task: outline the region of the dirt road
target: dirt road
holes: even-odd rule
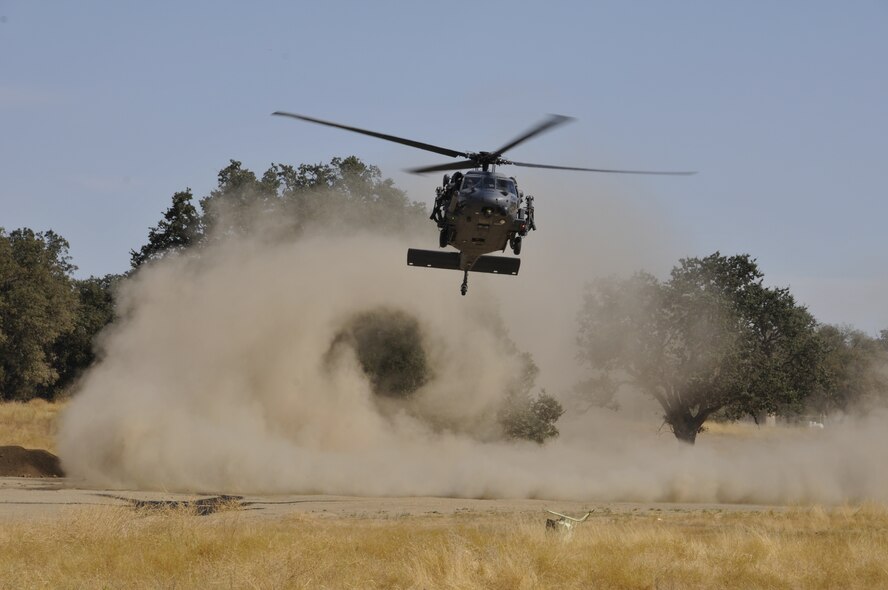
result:
[[[471,499],[428,497],[358,497],[323,495],[253,495],[237,496],[232,502],[240,507],[250,518],[277,518],[293,513],[312,513],[319,516],[369,518],[469,513],[484,514],[538,514],[542,520],[548,510],[580,515],[591,510],[610,513],[717,510],[726,511],[756,511],[781,509],[773,506],[715,504],[657,504],[581,502],[538,499]],[[55,518],[72,511],[91,506],[155,506],[198,501],[220,496],[218,494],[195,494],[125,490],[102,490],[86,488],[74,481],[63,478],[0,478],[0,521]]]

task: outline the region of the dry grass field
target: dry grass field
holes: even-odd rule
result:
[[[0,446],[9,445],[15,445],[33,449],[43,449],[54,453],[56,448],[55,437],[57,430],[57,418],[65,403],[53,403],[38,399],[24,403],[14,402],[0,403]]]
[[[653,588],[883,588],[888,586],[888,512],[880,506],[831,509],[809,508],[775,512],[651,511],[640,514],[595,514],[569,538],[545,531],[543,516],[488,514],[377,518],[349,518],[301,514],[275,520],[258,519],[243,510],[199,516],[181,509],[151,512],[109,507],[86,509],[58,520],[8,524],[0,529],[0,587],[259,588]]]
[[[736,510],[665,505],[597,511],[569,537],[545,532],[545,513],[496,511],[408,514],[291,513],[273,518],[236,507],[204,517],[184,509],[141,510],[115,506],[72,507],[55,518],[44,516],[13,519],[0,523],[0,588],[424,588],[643,588],[647,589],[722,588],[888,588],[888,508],[877,504],[833,508],[799,507],[782,510]],[[57,416],[62,405],[37,401],[24,404],[0,404],[0,443],[53,450]],[[768,436],[755,427],[726,425],[712,429],[715,437]]]

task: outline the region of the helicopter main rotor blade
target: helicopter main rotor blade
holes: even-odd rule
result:
[[[631,170],[603,169],[579,167],[573,167],[550,165],[527,163],[508,161],[507,164],[524,167],[550,169],[562,170],[583,171],[606,173],[633,174],[656,175],[695,175],[696,171],[653,171]]]
[[[474,168],[478,167],[477,163],[471,160],[464,160],[456,162],[430,166],[417,168],[408,169],[405,171],[417,174],[422,174],[431,172],[468,169]]]
[[[345,125],[288,112],[276,111],[271,115],[283,116],[350,131],[393,142],[451,157],[469,157],[467,153],[412,140],[359,128]]]
[[[492,153],[500,157],[506,151],[515,147],[521,143],[552,128],[574,120],[574,118],[562,115],[552,114],[548,118],[529,130],[524,134],[516,138]]]

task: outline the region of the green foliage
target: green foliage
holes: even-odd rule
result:
[[[394,398],[407,398],[434,377],[426,355],[421,326],[414,316],[400,310],[381,307],[359,313],[350,318],[335,338],[327,354],[328,363],[334,358],[343,345],[347,345],[353,350],[363,370],[371,382],[375,395]],[[488,315],[485,319],[500,335],[506,349],[518,358],[520,366],[508,388],[504,408],[497,418],[507,437],[530,440],[540,443],[559,434],[555,424],[564,411],[560,404],[544,391],[535,397],[530,394],[539,371],[530,354],[519,352],[510,339],[501,318],[492,318]]]
[[[888,331],[882,331],[880,339],[875,339],[854,328],[826,325],[818,327],[818,335],[825,358],[821,365],[821,379],[809,402],[810,410],[822,413],[827,413],[838,410],[844,412],[867,408],[873,405],[884,404],[888,399]]]
[[[383,178],[378,167],[365,164],[358,158],[351,156],[333,158],[329,164],[304,164],[297,166],[273,163],[260,177],[234,159],[218,173],[217,187],[199,201],[200,211],[193,205],[190,188],[175,194],[171,205],[158,225],[150,229],[148,243],[137,251],[131,251],[132,265],[134,269],[149,260],[162,256],[164,252],[203,246],[222,239],[242,235],[296,236],[315,228],[321,228],[326,232],[351,232],[363,228],[376,233],[402,234],[411,227],[420,227],[428,217],[424,204],[409,201],[405,193],[396,187],[391,179]]]
[[[60,337],[54,346],[59,379],[52,389],[53,394],[63,391],[68,386],[86,369],[96,360],[95,337],[114,319],[114,289],[123,276],[110,274],[103,277],[91,277],[87,279],[73,281],[78,294],[78,306],[73,329]]]
[[[425,219],[425,209],[421,203],[411,203],[390,179],[383,179],[378,168],[366,165],[355,157],[335,158],[328,164],[292,166],[274,164],[259,177],[234,159],[219,172],[217,187],[195,207],[190,188],[174,194],[169,208],[155,227],[150,228],[146,245],[130,252],[132,269],[168,253],[206,245],[213,239],[257,231],[256,219],[274,220],[283,231],[299,234],[320,223],[347,232],[363,226],[379,232],[398,232]],[[75,269],[68,255],[68,243],[52,231],[38,233],[23,228],[8,234],[0,228],[0,399],[28,399],[35,396],[51,397],[73,382],[95,359],[94,337],[113,319],[113,287],[121,277],[112,275],[78,281],[69,276]],[[381,376],[380,386],[397,393],[409,389],[411,378],[419,384],[424,361],[415,356],[398,357],[394,355],[367,360]],[[391,377],[396,368],[401,371],[399,379]]]
[[[242,235],[251,231],[255,224],[256,217],[262,214],[274,214],[278,198],[278,189],[280,185],[274,166],[260,179],[251,171],[242,167],[242,162],[231,160],[228,166],[219,171],[217,188],[199,201],[203,214],[202,220],[205,231],[204,238],[219,239],[235,235]]]
[[[500,421],[508,438],[530,440],[542,445],[547,440],[558,436],[559,432],[555,424],[564,412],[562,405],[554,398],[543,391],[535,398],[525,396],[513,399],[501,416]]]
[[[0,400],[26,400],[35,397],[52,398],[66,388],[94,359],[93,338],[113,317],[112,285],[119,277],[112,275],[75,281],[70,275],[76,269],[69,260],[67,240],[51,231],[37,233],[24,227],[7,234],[0,228]]]
[[[693,442],[707,418],[717,411],[732,417],[799,410],[819,382],[822,353],[815,329],[817,323],[804,307],[798,306],[787,289],[764,288],[756,262],[747,255],[726,257],[716,253],[704,258],[682,259],[672,271],[670,279],[663,283],[643,272],[627,280],[607,279],[595,281],[588,287],[580,317],[579,342],[582,360],[594,371],[596,379],[612,385],[615,378],[631,383],[658,401],[664,412],[664,419],[681,441]]]
[[[164,212],[163,219],[154,227],[149,230],[148,242],[139,251],[131,250],[131,265],[133,269],[137,268],[150,260],[158,258],[167,252],[179,251],[200,240],[202,232],[202,221],[196,209],[191,202],[193,196],[190,189],[173,194],[171,206]]]
[[[51,231],[38,233],[26,228],[15,230],[8,234],[0,227],[0,400],[16,399],[23,400],[46,394],[59,378],[54,345],[59,337],[74,328],[77,309],[77,296],[72,286],[69,275],[75,268],[70,262],[67,240]]]
[[[502,315],[485,313],[475,318],[478,323],[493,331],[505,352],[518,361],[519,367],[508,386],[504,407],[498,416],[498,421],[504,433],[508,438],[529,440],[542,444],[547,439],[557,437],[559,432],[555,424],[564,411],[558,401],[543,390],[535,398],[532,394],[539,372],[538,367],[529,353],[520,351],[510,335]]]
[[[291,220],[293,229],[298,232],[308,230],[314,224],[325,226],[338,226],[341,230],[350,231],[361,228],[385,234],[402,234],[409,226],[417,227],[426,222],[427,212],[423,203],[409,201],[405,193],[396,187],[391,179],[384,179],[376,166],[365,164],[353,155],[345,158],[333,158],[329,164],[301,165],[297,168],[275,164],[270,170],[275,171],[281,184],[280,207],[284,217]]]
[[[493,316],[486,318],[497,334],[507,352],[518,359],[520,367],[509,386],[503,410],[499,413],[498,420],[507,438],[530,440],[542,444],[547,439],[556,437],[560,434],[555,424],[564,411],[560,403],[543,390],[535,397],[531,393],[540,370],[529,353],[520,352],[510,337],[501,317]]]
[[[391,397],[407,397],[427,382],[431,376],[424,349],[421,328],[415,317],[397,309],[379,308],[357,314],[347,322],[346,326],[337,336],[331,346],[331,353],[344,343],[348,343],[353,349],[376,394]]]

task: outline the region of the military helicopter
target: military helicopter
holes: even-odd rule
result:
[[[451,177],[445,173],[442,185],[436,188],[436,198],[430,218],[439,227],[439,247],[453,246],[459,252],[443,252],[408,248],[407,265],[465,271],[460,294],[466,295],[468,288],[468,272],[478,272],[517,275],[521,259],[486,255],[491,252],[504,251],[508,245],[516,256],[521,252],[523,238],[536,227],[534,216],[534,197],[520,191],[514,177],[496,172],[496,166],[510,165],[522,167],[607,173],[669,175],[689,175],[695,172],[623,170],[562,166],[511,161],[502,156],[505,152],[542,133],[575,119],[561,115],[552,115],[496,150],[475,152],[461,151],[288,112],[276,111],[273,115],[284,116],[366,135],[463,160],[407,170],[419,174],[441,171],[458,171]]]

